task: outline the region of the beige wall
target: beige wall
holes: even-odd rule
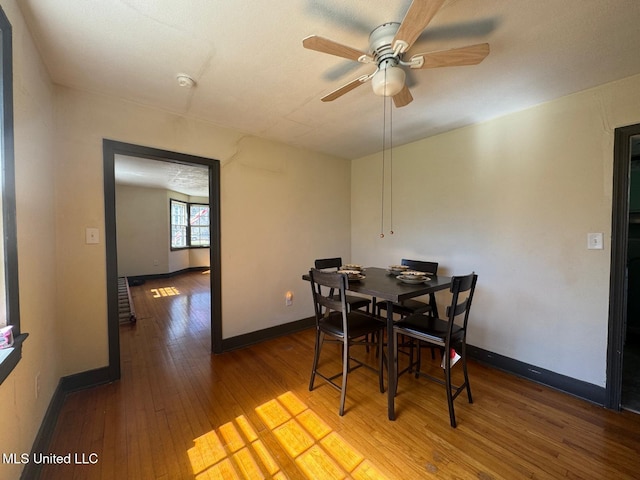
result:
[[[130,103],[56,87],[56,120],[60,165],[56,172],[57,211],[70,213],[57,219],[57,233],[60,247],[57,253],[59,286],[66,290],[82,285],[82,295],[63,292],[59,300],[60,327],[65,336],[64,375],[105,366],[108,361],[105,259],[104,243],[85,246],[83,233],[86,226],[96,226],[104,233],[104,214],[102,176],[102,138],[110,139],[221,160],[221,202],[223,338],[230,337],[300,319],[312,314],[309,287],[300,278],[320,251],[348,256],[350,243],[350,164],[344,160],[242,135],[236,132]],[[285,307],[284,295],[289,289],[295,292],[296,299],[291,307]]]
[[[208,198],[192,197],[163,189],[140,187],[125,185],[116,185],[116,208],[118,276],[129,276],[164,274],[183,270],[193,267],[209,266],[209,249],[204,248],[189,250],[170,250],[169,207],[170,198],[184,201],[208,203]]]
[[[439,261],[443,274],[464,274],[475,270],[480,277],[470,325],[469,340],[470,344],[599,386],[605,386],[608,315],[612,190],[613,132],[616,127],[640,122],[640,75],[625,80],[573,95],[512,115],[393,149],[393,207],[394,235],[380,239],[380,174],[381,154],[359,159],[352,163],[352,261],[365,264],[386,266],[404,257]],[[588,232],[604,232],[605,250],[586,250]]]
[[[222,166],[222,234],[223,334],[225,338],[300,319],[313,315],[310,286],[300,278],[312,265],[315,258],[323,256],[343,256],[347,262],[350,252],[350,162],[343,160],[254,138],[247,137],[240,142],[237,153]],[[288,290],[294,293],[293,306],[285,307],[285,294]]]
[[[118,272],[118,276],[147,275],[165,273],[169,273],[169,246],[168,207],[166,195],[167,190],[120,185],[116,185],[116,209]]]
[[[21,329],[30,334],[23,346],[23,359],[0,387],[0,404],[2,408],[2,425],[0,429],[0,453],[29,453],[62,371],[61,364],[62,333],[59,328],[56,313],[56,274],[55,255],[56,251],[55,222],[56,216],[54,182],[55,171],[52,87],[25,26],[23,19],[13,0],[2,0],[2,7],[12,25],[13,39],[14,106],[17,225]],[[0,463],[0,479],[19,478],[23,466]],[[41,390],[37,399],[35,393],[35,378],[39,374]]]

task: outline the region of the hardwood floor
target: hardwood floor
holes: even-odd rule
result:
[[[470,364],[470,380],[475,403],[467,404],[464,395],[456,400],[457,430],[450,427],[443,387],[408,375],[401,376],[396,404],[397,420],[391,423],[386,416],[386,394],[380,394],[375,373],[362,368],[350,373],[345,416],[338,416],[339,393],[318,379],[314,391],[308,391],[314,333],[310,330],[221,355],[210,355],[208,277],[197,272],[168,280],[154,281],[132,288],[138,323],[121,327],[122,378],[119,382],[71,394],[64,404],[49,451],[60,455],[77,454],[97,463],[45,465],[41,479],[228,479],[283,478],[296,479],[354,478],[415,479],[419,478],[464,479],[631,479],[640,476],[640,416],[629,412],[612,412],[567,395],[475,363]],[[339,351],[326,344],[320,366],[339,370]]]

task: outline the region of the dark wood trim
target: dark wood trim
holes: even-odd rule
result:
[[[14,344],[13,350],[9,354],[0,364],[0,384],[5,380],[22,357],[22,342],[27,335],[21,335],[18,266],[15,184],[14,110],[13,103],[13,80],[12,27],[4,11],[0,8],[0,42],[2,67],[0,79],[0,133],[2,137],[2,150],[0,172],[1,193],[2,197],[3,264],[5,305],[6,324],[13,326]]]
[[[103,141],[104,186],[105,208],[105,239],[106,261],[107,292],[108,328],[108,342],[110,378],[115,381],[120,377],[119,315],[118,293],[117,280],[118,276],[117,269],[116,211],[115,176],[115,156],[117,146],[111,142]]]
[[[48,453],[50,444],[54,433],[58,418],[66,398],[66,394],[63,390],[61,378],[53,395],[36,436],[30,454],[31,459],[35,453]],[[34,462],[28,462],[25,466],[20,477],[21,480],[36,480],[40,479],[42,466]]]
[[[7,323],[13,325],[13,330],[15,337],[21,334],[18,283],[18,263],[15,183],[14,119],[13,94],[12,47],[12,27],[4,13],[0,8],[0,28],[2,37],[1,41],[3,66],[2,70],[1,85],[3,150],[2,167],[2,202],[4,253],[4,268],[7,311]]]
[[[504,356],[471,345],[467,345],[467,352],[469,356],[479,362],[503,371],[535,382],[575,396],[599,405],[603,405],[605,401],[605,388],[601,387],[541,368]]]
[[[28,334],[24,333],[14,337],[14,343],[10,350],[8,355],[0,363],[0,385],[6,379],[18,363],[22,357],[22,345],[23,341],[27,338]]]
[[[103,148],[105,211],[105,240],[106,246],[109,355],[110,379],[115,380],[120,378],[120,358],[117,283],[117,265],[115,187],[115,155],[119,154],[167,162],[206,165],[209,170],[210,223],[212,244],[210,248],[211,322],[212,351],[217,354],[222,352],[221,262],[220,233],[220,161],[208,158],[104,139]]]
[[[315,317],[309,317],[300,320],[241,335],[229,338],[223,340],[223,351],[228,351],[246,347],[255,344],[310,328],[315,326]]]
[[[615,129],[614,142],[612,209],[610,291],[607,355],[607,381],[605,407],[620,411],[621,405],[622,377],[622,360],[624,341],[624,326],[626,317],[627,301],[627,282],[626,275],[629,223],[629,201],[631,149],[631,136],[640,135],[640,124]]]
[[[30,458],[34,458],[34,454],[39,453],[49,454],[49,448],[55,429],[58,418],[68,394],[80,390],[97,386],[109,382],[111,374],[109,368],[105,367],[68,376],[61,378],[50,402],[31,449]],[[42,465],[30,462],[24,466],[21,476],[21,480],[32,480],[40,478]]]
[[[210,227],[211,235],[210,258],[211,306],[211,349],[213,353],[221,353],[223,349],[222,307],[221,258],[221,183],[220,162],[216,161],[210,165],[209,172],[210,177],[209,180]]]
[[[61,378],[61,384],[65,393],[70,393],[75,391],[93,387],[107,383],[112,381],[109,367],[104,367],[67,376]]]

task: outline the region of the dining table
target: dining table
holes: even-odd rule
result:
[[[393,337],[394,316],[393,309],[394,303],[400,303],[404,300],[425,295],[430,295],[430,303],[434,317],[438,315],[436,302],[433,293],[450,288],[452,283],[452,278],[448,276],[429,274],[428,279],[420,283],[404,283],[387,269],[376,267],[364,267],[361,280],[349,280],[348,285],[349,291],[373,297],[375,313],[375,303],[381,301],[386,301],[387,346],[388,396],[388,420],[395,420],[395,408],[394,403],[397,381],[397,370],[395,366],[395,355]],[[307,273],[302,279],[311,280]]]

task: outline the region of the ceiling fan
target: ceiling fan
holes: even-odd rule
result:
[[[305,38],[302,43],[305,48],[345,58],[363,63],[373,63],[377,67],[372,73],[361,76],[323,97],[322,101],[326,102],[334,100],[370,80],[375,94],[381,96],[391,96],[396,107],[402,107],[409,104],[413,98],[405,82],[406,74],[403,67],[419,69],[453,66],[475,65],[481,62],[489,53],[489,43],[484,43],[446,50],[409,55],[408,51],[442,6],[445,0],[413,0],[402,22],[387,22],[375,28],[369,36],[369,49],[367,53],[322,37],[314,35]]]

